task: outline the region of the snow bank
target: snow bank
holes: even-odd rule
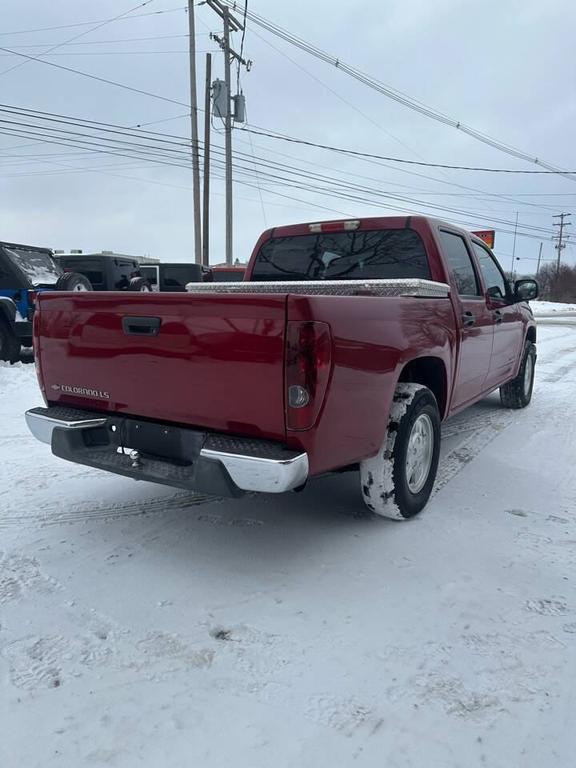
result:
[[[547,316],[556,313],[563,313],[576,314],[576,303],[572,304],[558,302],[542,301],[532,301],[530,304],[535,316]]]

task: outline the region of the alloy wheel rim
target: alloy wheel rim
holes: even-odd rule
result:
[[[420,492],[427,482],[432,464],[434,445],[434,429],[430,415],[423,413],[418,416],[414,423],[409,437],[406,458],[406,478],[408,487],[411,493],[416,494]]]

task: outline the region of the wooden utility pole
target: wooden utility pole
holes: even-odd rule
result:
[[[517,237],[518,217],[519,215],[517,211],[516,214],[514,233],[512,255],[511,278],[514,279],[515,266],[515,259],[516,241]]]
[[[553,225],[559,227],[558,239],[555,248],[558,250],[556,275],[559,276],[561,261],[561,254],[562,250],[567,245],[564,241],[564,227],[572,225],[570,224],[572,223],[564,220],[571,217],[570,213],[563,212],[552,217],[555,218],[559,218],[560,222],[554,222]]]
[[[196,69],[195,24],[193,0],[188,0],[189,40],[190,91],[191,117],[191,144],[193,179],[193,208],[195,259],[195,263],[201,263],[202,259],[201,207],[200,202],[200,178],[198,132],[198,113],[197,102]]]
[[[211,37],[219,43],[224,55],[225,77],[225,84],[227,103],[224,117],[225,133],[225,199],[226,203],[225,228],[225,255],[226,263],[231,265],[233,261],[233,190],[232,167],[232,113],[231,106],[232,102],[231,85],[231,61],[235,60],[249,70],[251,65],[251,61],[246,61],[230,47],[230,33],[244,30],[244,25],[231,14],[227,6],[220,0],[206,0],[206,4],[223,20],[223,35],[221,39],[213,33]]]
[[[231,102],[231,79],[230,34],[230,14],[228,8],[223,6],[223,25],[225,76],[226,91],[228,96],[225,120],[225,194],[226,216],[225,249],[226,264],[232,265],[233,261],[233,207],[232,184],[232,125]]]
[[[209,266],[209,214],[210,192],[210,153],[211,99],[211,54],[207,52],[206,56],[205,99],[204,148],[203,191],[203,227],[202,250],[202,262],[205,266]]]
[[[539,248],[539,252],[537,265],[536,276],[538,276],[540,269],[541,259],[543,246],[543,242],[541,242]]]

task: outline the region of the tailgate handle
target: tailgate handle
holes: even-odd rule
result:
[[[122,326],[124,333],[128,335],[151,336],[155,336],[159,333],[161,322],[161,318],[151,317],[144,317],[126,316],[122,318]]]

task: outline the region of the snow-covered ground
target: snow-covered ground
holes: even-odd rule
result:
[[[572,304],[559,302],[555,302],[536,300],[538,301],[531,301],[530,305],[536,317],[544,317],[553,316],[556,314],[576,314],[576,304]]]
[[[502,410],[495,395],[446,424],[437,493],[420,517],[402,524],[365,515],[355,475],[321,479],[300,494],[223,501],[124,479],[59,461],[27,434],[21,412],[40,402],[33,365],[0,366],[0,764],[7,768],[103,766],[161,768],[303,768],[363,766],[373,768],[572,768],[576,749],[576,594],[574,569],[576,541],[576,326],[540,325],[537,384],[532,405],[522,413]]]

